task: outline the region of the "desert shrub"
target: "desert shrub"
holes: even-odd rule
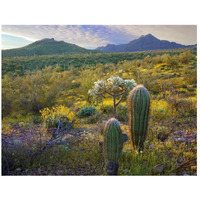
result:
[[[197,84],[197,68],[193,69],[188,68],[184,70],[184,79],[187,83],[192,84]]]
[[[113,106],[111,105],[104,105],[100,107],[100,110],[104,113],[108,114],[113,112]]]
[[[12,145],[9,145],[9,149],[7,145],[5,147],[3,144],[2,149],[2,174],[4,175],[8,175],[10,171],[14,171],[15,170],[20,167],[20,168],[27,167],[27,166],[30,161],[29,162],[29,157],[27,149],[25,145],[26,144],[21,143],[21,141],[19,140],[13,140],[12,143]]]
[[[108,114],[113,112],[113,100],[112,99],[108,99],[104,101],[102,105],[98,105],[98,107],[97,108],[102,111],[102,113]]]
[[[153,125],[155,126],[151,126],[149,127],[151,132],[153,133],[154,137],[162,141],[166,140],[169,136],[170,135],[170,131],[168,127],[164,126],[163,126]]]
[[[177,88],[175,91],[176,94],[179,94],[183,96],[189,96],[190,95],[188,90],[185,88]]]
[[[98,122],[96,124],[96,128],[95,129],[97,132],[98,133],[103,136],[104,134],[104,130],[106,122],[105,119],[104,121]]]
[[[101,114],[99,113],[97,113],[95,114],[84,118],[84,123],[87,124],[93,124],[98,122],[101,121]]]
[[[77,98],[77,99],[73,101],[71,107],[72,105],[72,110],[77,113],[78,112],[82,109],[88,106],[86,101],[81,99],[82,98]]]
[[[193,97],[187,98],[181,98],[180,95],[177,95],[167,98],[168,103],[170,104],[171,108],[175,110],[181,117],[189,115],[196,115],[197,111],[197,102],[196,97],[192,98]]]
[[[41,116],[41,118],[46,127],[57,127],[59,123],[59,120],[62,121],[63,125],[66,125],[75,118],[75,114],[67,107],[60,105],[59,106],[55,106],[50,109],[49,108],[45,108],[42,110],[40,110]]]
[[[26,122],[19,122],[19,126],[25,128],[30,126],[30,124]]]
[[[150,109],[151,113],[150,111],[150,116],[155,120],[159,120],[168,119],[172,118],[174,114],[172,109],[168,103],[164,100],[152,100],[151,103]]]
[[[128,120],[128,111],[127,106],[119,105],[117,109],[117,113],[116,118],[120,121],[127,122]]]
[[[29,168],[31,164],[31,159],[33,154],[41,148],[48,140],[49,136],[47,136],[47,129],[42,126],[38,126],[34,124],[29,124],[25,122],[19,122],[19,125],[15,124],[13,127],[4,127],[2,135],[2,174],[5,175],[15,173],[17,174],[19,168],[22,170]],[[7,130],[9,128],[8,132]]]
[[[23,123],[26,124],[32,123],[37,124],[41,123],[41,119],[39,115],[35,115],[34,113],[28,113],[27,115],[23,115],[14,113],[12,115],[8,117],[4,117],[2,123],[3,121],[4,126],[5,124],[9,125],[7,124],[11,125],[15,125],[20,123],[23,124]]]
[[[80,118],[85,117],[91,116],[96,114],[97,112],[96,108],[91,106],[83,108],[79,111],[78,115]]]
[[[154,94],[159,94],[161,92],[161,88],[160,84],[158,80],[154,81],[152,81],[149,85],[149,86],[151,89],[151,93]]]
[[[191,60],[196,60],[196,58],[193,54],[192,55],[190,51],[186,51],[188,52],[184,52],[179,55],[179,61],[184,64],[186,64]]]
[[[179,113],[179,115],[185,117],[183,116],[192,115],[196,115],[197,113],[197,102],[192,100],[193,99],[180,99],[177,104],[176,107],[176,108]]]

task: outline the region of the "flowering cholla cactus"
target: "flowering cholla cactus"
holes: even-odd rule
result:
[[[105,93],[106,95],[106,93],[113,97],[113,110],[115,114],[116,112],[116,108],[124,97],[128,94],[129,91],[133,89],[137,85],[133,79],[131,80],[124,80],[118,76],[111,76],[111,77],[106,80],[108,81],[99,80],[96,82],[94,82],[94,84],[93,89],[89,90],[88,93],[91,97],[93,95],[95,102],[97,97],[101,97],[102,98]],[[115,98],[120,97],[120,98],[117,103]]]

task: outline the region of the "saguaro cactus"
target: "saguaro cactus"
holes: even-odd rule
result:
[[[126,134],[122,134],[119,121],[114,118],[110,118],[112,119],[108,120],[105,126],[104,131],[104,143],[103,148],[104,158],[106,162],[107,173],[110,175],[117,175],[117,173],[119,165],[118,163],[120,159],[122,153],[123,143],[127,141],[128,140],[128,136]]]
[[[144,86],[140,85],[138,85],[130,92],[128,98],[127,98],[129,117],[129,128],[131,135],[131,141],[133,149],[136,147],[139,147],[139,151],[143,150],[144,146],[144,142],[146,138],[148,127],[149,110],[150,104],[150,96],[149,92]]]

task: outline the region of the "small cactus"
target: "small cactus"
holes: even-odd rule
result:
[[[138,85],[130,92],[128,97],[127,100],[129,116],[129,128],[131,135],[131,139],[132,147],[139,147],[139,151],[143,150],[144,146],[144,142],[146,138],[148,127],[149,110],[150,104],[150,96],[149,92],[144,86],[140,85]]]
[[[122,134],[119,121],[114,118],[110,118],[112,119],[108,120],[105,126],[104,131],[104,141],[103,148],[104,158],[107,164],[107,173],[110,175],[116,175],[119,165],[118,163],[120,159],[122,153],[123,143],[127,141],[128,140],[128,136],[126,134]]]

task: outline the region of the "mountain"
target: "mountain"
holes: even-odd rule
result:
[[[155,37],[151,34],[147,34],[149,35],[142,36],[132,41],[127,44],[123,44],[117,45],[113,44],[109,44],[105,46],[99,47],[95,50],[99,50],[105,52],[129,52],[142,51],[150,50],[169,49],[173,49],[191,47],[196,45],[184,45],[173,42],[170,42],[166,40],[160,40]]]
[[[52,38],[50,39],[45,38],[47,39],[43,39],[30,44],[24,47],[13,49],[6,50],[2,50],[2,57],[14,57],[21,56],[48,55],[62,55],[66,54],[83,53],[87,53],[98,52],[94,50],[89,50],[78,46],[74,44],[67,43],[63,41],[57,41]]]

